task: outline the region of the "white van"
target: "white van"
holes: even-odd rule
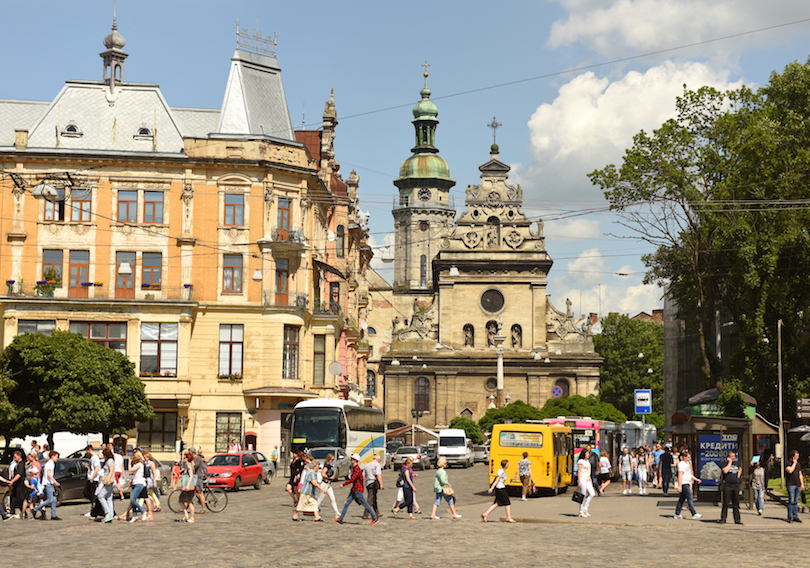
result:
[[[439,431],[438,450],[437,458],[445,458],[449,465],[461,465],[465,468],[474,466],[474,456],[472,443],[467,437],[464,429],[443,429]]]

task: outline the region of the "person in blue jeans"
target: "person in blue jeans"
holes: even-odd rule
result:
[[[345,516],[352,501],[357,500],[360,504],[364,506],[372,518],[370,525],[375,525],[378,519],[374,511],[366,500],[363,493],[364,487],[364,478],[363,473],[359,466],[360,457],[359,454],[352,454],[351,459],[352,468],[350,478],[342,486],[351,484],[352,488],[344,504],[340,518],[333,518],[333,521],[339,524],[343,524]]]
[[[690,454],[687,450],[683,450],[680,455],[681,462],[678,465],[678,488],[680,495],[676,508],[674,518],[679,519],[683,519],[681,513],[684,502],[686,502],[689,509],[692,514],[692,519],[698,520],[703,516],[695,511],[693,502],[692,489],[693,480],[700,484],[700,479],[694,479]]]
[[[41,520],[46,520],[44,508],[50,505],[51,509],[51,520],[62,520],[56,514],[56,495],[55,488],[61,484],[54,479],[55,463],[59,457],[59,453],[55,451],[50,451],[48,460],[43,468],[42,479],[43,488],[45,495],[45,500],[33,509],[34,519],[39,511],[42,511]]]
[[[787,484],[788,497],[787,518],[788,523],[795,522],[802,522],[798,515],[798,505],[799,497],[804,488],[804,481],[799,464],[799,452],[795,449],[791,451],[789,459],[789,465],[785,467],[785,471],[788,475]]]
[[[143,516],[142,521],[147,521],[147,514],[138,502],[142,491],[146,488],[146,483],[144,473],[144,461],[141,452],[136,450],[133,454],[129,471],[131,477],[130,484],[131,488],[130,499],[130,508],[132,515],[128,522],[133,523],[139,521],[138,512]]]

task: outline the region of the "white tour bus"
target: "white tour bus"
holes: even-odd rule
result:
[[[304,400],[296,405],[293,412],[290,426],[291,432],[291,451],[331,446],[344,449],[347,455],[355,453],[359,454],[361,467],[371,461],[375,453],[379,453],[385,459],[385,422],[383,410],[363,407],[352,401],[337,399],[319,399]]]

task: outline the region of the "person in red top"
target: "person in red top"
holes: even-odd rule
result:
[[[352,488],[344,504],[340,518],[332,518],[335,523],[342,524],[349,506],[352,501],[356,501],[364,506],[372,518],[370,525],[376,524],[378,519],[375,513],[364,497],[364,478],[362,470],[359,466],[360,456],[357,454],[352,454],[351,459],[352,467],[351,476],[342,486],[352,484]]]

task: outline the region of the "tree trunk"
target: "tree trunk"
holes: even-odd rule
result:
[[[47,442],[49,447],[51,451],[54,451],[55,449],[54,443],[53,432],[49,432],[47,435]]]

